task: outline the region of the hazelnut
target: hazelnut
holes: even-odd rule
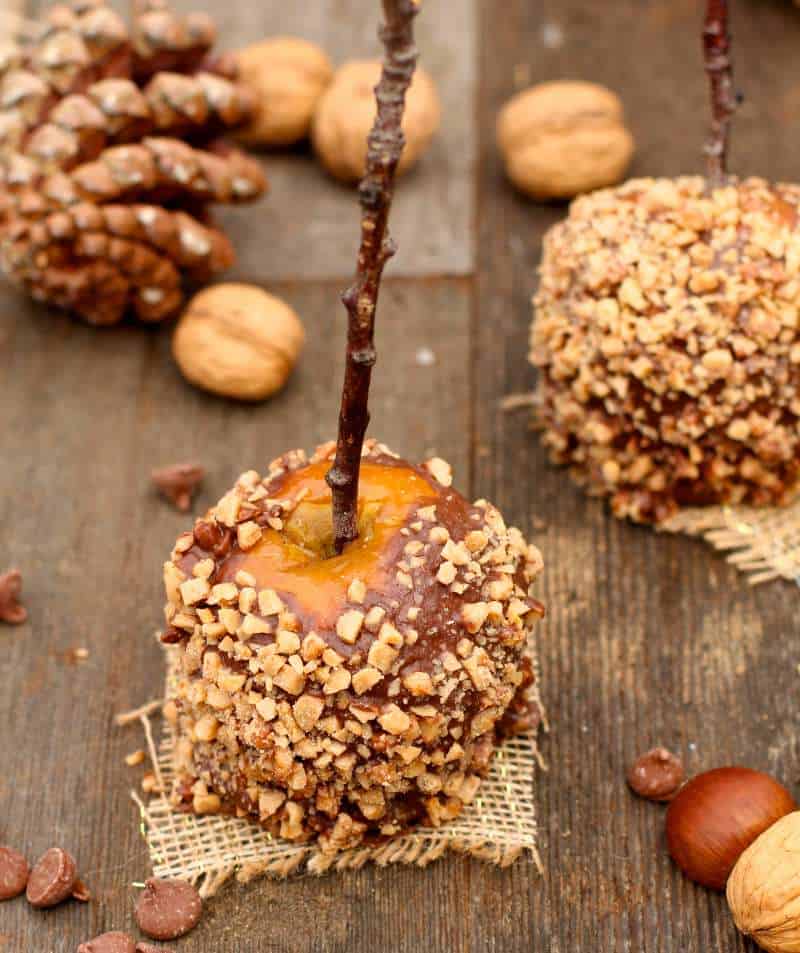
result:
[[[246,400],[261,400],[280,390],[285,383],[303,346],[305,335],[300,319],[286,303],[257,287],[240,284],[220,284],[202,291],[194,297],[180,319],[173,336],[173,354],[184,376],[198,387],[216,394]]]
[[[322,163],[334,177],[344,182],[357,182],[365,172],[366,142],[376,114],[374,90],[380,77],[381,65],[378,61],[350,61],[337,70],[330,85],[320,99],[312,124],[312,141],[316,152]],[[439,126],[441,114],[440,102],[434,82],[425,70],[417,68],[407,94],[402,126],[406,142],[398,167],[400,175],[412,167],[424,152]]]
[[[314,111],[320,97],[331,80],[333,68],[326,54],[316,45],[300,38],[280,36],[258,42],[238,51],[236,58],[242,79],[255,91],[259,108],[252,121],[237,133],[238,138],[249,146],[288,146],[308,137]]]
[[[622,104],[613,92],[597,84],[575,81],[556,81],[536,85],[512,97],[501,110],[497,124],[497,142],[503,156],[508,177],[519,190],[537,199],[563,199],[617,183],[623,178],[634,152],[634,139],[624,124]]]
[[[800,837],[800,812],[793,812],[780,819],[754,841],[743,853],[734,867],[727,884],[727,899],[737,927],[764,949],[776,953],[789,953],[800,949]]]
[[[676,863],[689,878],[705,886],[720,890],[724,889],[728,876],[742,853],[756,838],[783,816],[795,810],[796,804],[787,790],[767,774],[742,767],[724,767],[700,774],[688,782],[670,804],[666,816],[666,833],[669,852]]]

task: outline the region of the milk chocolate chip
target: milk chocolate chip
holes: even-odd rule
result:
[[[82,902],[88,902],[91,898],[91,894],[89,889],[85,883],[79,878],[77,878],[73,886],[72,895],[73,899]]]
[[[28,882],[29,866],[23,855],[9,847],[0,846],[0,900],[6,900],[16,897],[24,891]]]
[[[681,759],[663,747],[657,747],[640,756],[627,772],[627,781],[634,793],[646,799],[657,801],[669,801],[675,796],[684,780],[684,771]]]
[[[127,934],[120,932],[108,932],[79,945],[77,953],[136,953],[137,948],[133,939]]]
[[[50,848],[38,861],[31,872],[28,880],[26,895],[30,904],[37,908],[50,908],[71,897],[77,877],[77,869],[75,861],[70,854],[60,848]]]
[[[202,913],[202,902],[197,890],[189,883],[179,880],[170,880],[148,879],[136,906],[135,916],[140,929],[151,938],[162,940],[175,939],[184,935],[196,926]]]
[[[205,476],[205,470],[202,466],[192,463],[179,463],[155,469],[151,473],[151,479],[160,492],[175,505],[178,510],[186,512],[190,509],[193,496]]]

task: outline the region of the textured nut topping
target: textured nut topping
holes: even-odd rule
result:
[[[364,619],[364,613],[358,610],[348,610],[339,617],[336,628],[337,634],[343,641],[349,644],[354,644],[357,640],[361,630]]]
[[[484,500],[471,505],[449,487],[450,469],[441,461],[411,468],[379,443],[367,442],[361,475],[364,533],[340,556],[331,556],[330,492],[324,480],[334,445],[321,447],[310,461],[299,451],[274,460],[266,477],[247,472],[195,528],[192,545],[176,547],[164,573],[168,592],[169,643],[182,661],[171,701],[177,734],[175,800],[203,815],[227,811],[259,820],[273,835],[305,842],[315,837],[326,852],[357,846],[367,836],[386,837],[420,823],[438,824],[455,816],[473,798],[493,756],[498,722],[508,713],[504,731],[530,723],[525,692],[534,678],[525,651],[527,632],[543,611],[528,591],[541,566],[541,555]],[[262,534],[251,546],[248,534],[254,524]]]
[[[531,338],[531,361],[540,368],[538,413],[553,460],[568,465],[575,478],[593,494],[609,496],[614,514],[640,521],[662,522],[683,506],[717,503],[784,504],[796,493],[800,474],[800,369],[793,360],[799,333],[797,300],[800,293],[799,187],[749,179],[709,191],[702,177],[674,179],[638,179],[576,200],[567,219],[547,233]]]

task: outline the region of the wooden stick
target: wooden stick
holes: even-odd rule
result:
[[[706,14],[703,32],[703,44],[705,68],[710,84],[712,117],[710,133],[704,149],[707,162],[707,176],[712,187],[723,184],[727,176],[727,155],[729,143],[731,118],[737,105],[733,87],[730,47],[731,39],[728,22],[728,0],[707,0]]]
[[[326,478],[332,492],[334,544],[337,553],[358,536],[357,509],[360,464],[364,437],[369,420],[368,399],[372,368],[375,362],[374,327],[380,281],[386,262],[397,250],[388,232],[388,220],[394,192],[395,173],[405,142],[401,127],[406,93],[412,78],[418,55],[413,36],[413,19],[418,11],[418,0],[383,0],[384,23],[378,32],[385,52],[381,77],[376,89],[377,115],[368,139],[366,171],[358,190],[362,212],[361,237],[355,280],[342,296],[348,315],[346,364],[340,412],[335,460]]]

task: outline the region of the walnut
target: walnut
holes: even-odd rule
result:
[[[184,376],[195,385],[210,392],[243,400],[261,400],[280,390],[286,381],[304,344],[304,330],[295,312],[281,300],[254,286],[239,284],[221,284],[202,291],[194,297],[178,323],[173,340],[173,354]]]
[[[765,950],[780,953],[800,949],[800,892],[797,887],[800,880],[800,812],[796,811],[783,817],[761,834],[741,855],[729,877],[726,891],[727,899],[737,927]]]
[[[570,198],[578,194],[618,183],[623,177],[634,152],[634,139],[623,123],[622,103],[613,92],[597,84],[574,81],[557,81],[537,85],[519,93],[506,103],[499,115],[497,125],[497,143],[503,155],[508,176],[517,189],[537,199]]]
[[[376,61],[350,61],[337,70],[331,83],[319,101],[312,125],[312,141],[318,157],[333,176],[344,182],[357,182],[365,172],[366,140],[376,114],[374,90],[380,75],[380,64]],[[429,74],[418,67],[408,92],[402,126],[407,141],[397,171],[401,174],[411,168],[426,150],[440,123],[441,107],[435,84]]]
[[[261,41],[239,51],[236,57],[242,79],[257,93],[257,113],[251,122],[236,134],[238,139],[251,146],[288,146],[308,137],[313,115],[320,97],[332,78],[333,68],[326,54],[316,45],[300,38],[281,36]]]

